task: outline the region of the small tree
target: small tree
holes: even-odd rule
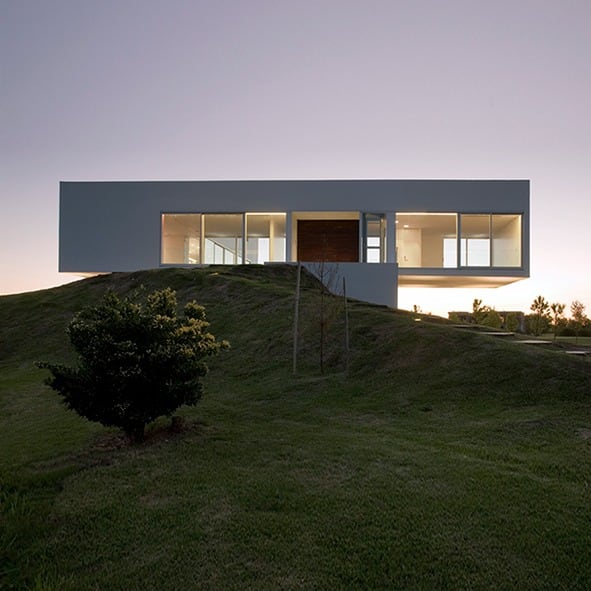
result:
[[[474,299],[472,307],[472,317],[475,323],[480,325],[484,320],[489,310],[488,306],[482,305],[482,300],[478,299]]]
[[[541,335],[548,323],[550,306],[543,296],[540,295],[535,298],[530,308],[533,314],[532,332],[537,336]]]
[[[317,308],[314,312],[313,323],[317,321],[318,333],[318,342],[319,364],[320,373],[324,374],[329,358],[334,351],[335,335],[335,326],[343,318],[344,309],[342,303],[342,278],[339,271],[339,264],[326,260],[327,236],[323,235],[324,246],[317,261],[306,267],[318,280],[319,295]]]
[[[551,320],[553,332],[553,340],[556,341],[559,330],[562,325],[564,321],[564,316],[565,304],[555,302],[555,303],[550,304],[550,308],[552,316]]]
[[[474,298],[472,308],[472,319],[476,324],[493,328],[500,328],[502,325],[502,318],[496,310],[487,305],[483,305],[482,300]]]
[[[587,318],[585,314],[585,305],[581,302],[576,300],[571,303],[570,309],[571,313],[571,323],[574,329],[576,339],[575,341],[578,345],[578,338],[580,331],[585,325],[587,321]]]
[[[502,325],[502,318],[498,312],[494,308],[486,307],[486,313],[483,320],[481,321],[481,325],[496,329],[500,329]]]
[[[514,312],[510,312],[506,314],[504,322],[505,328],[510,331],[513,332],[517,331],[520,327],[520,320],[518,315]]]
[[[37,366],[50,370],[51,375],[45,382],[62,396],[66,405],[82,416],[106,426],[118,426],[134,440],[143,440],[145,426],[160,416],[170,416],[180,405],[195,405],[202,395],[201,378],[209,371],[203,359],[229,346],[226,341],[217,341],[209,331],[204,308],[193,301],[186,304],[182,316],[178,317],[176,312],[177,304],[175,292],[168,288],[148,295],[145,303],[135,303],[126,298],[122,299],[112,292],[107,293],[99,306],[85,308],[74,317],[66,330],[80,362],[77,367],[41,362]]]
[[[546,332],[550,331],[550,320],[549,316],[540,316],[536,314],[529,314],[525,316],[525,333],[539,336]]]

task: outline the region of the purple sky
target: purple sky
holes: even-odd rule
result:
[[[475,296],[498,309],[527,309],[538,293],[553,301],[582,300],[591,314],[591,1],[494,1],[283,1],[0,0],[0,294],[50,287],[73,279],[57,273],[58,187],[59,180],[383,178],[525,178],[531,180],[532,239],[531,279],[496,290],[400,290],[400,305],[444,314],[450,309],[469,309]]]

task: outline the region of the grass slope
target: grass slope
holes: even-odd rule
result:
[[[0,297],[0,587],[8,589],[66,590],[293,589],[588,589],[591,584],[591,362],[453,328],[445,322],[358,303],[351,304],[351,356],[349,376],[343,375],[342,324],[334,321],[327,356],[332,371],[319,376],[317,330],[318,295],[313,279],[305,277],[298,377],[291,374],[294,268],[285,267],[222,267],[199,270],[174,269],[98,277],[43,292]],[[187,425],[180,434],[168,433],[165,420],[154,425],[145,444],[129,448],[116,432],[88,423],[62,407],[57,396],[42,384],[43,373],[33,367],[34,360],[73,360],[63,332],[74,311],[98,300],[107,288],[131,294],[142,286],[147,290],[169,286],[177,290],[180,302],[194,298],[206,305],[214,334],[231,341],[232,350],[212,361],[204,399],[196,408],[182,410]]]

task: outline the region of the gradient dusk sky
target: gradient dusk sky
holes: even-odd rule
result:
[[[531,278],[506,287],[475,290],[400,289],[399,306],[444,314],[451,309],[470,309],[475,296],[498,309],[527,309],[536,295],[568,304],[579,298],[591,316],[591,1],[475,0],[339,1],[19,0],[0,0],[0,294],[42,289],[74,279],[57,273],[59,180],[284,179],[390,178],[395,179],[531,179]]]

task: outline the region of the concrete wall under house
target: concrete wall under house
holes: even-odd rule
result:
[[[332,292],[339,295],[343,294],[343,279],[345,279],[347,297],[393,308],[397,308],[397,282],[398,266],[394,263],[368,264],[358,263],[303,263],[306,268],[320,279],[322,274],[329,280],[324,282]]]

